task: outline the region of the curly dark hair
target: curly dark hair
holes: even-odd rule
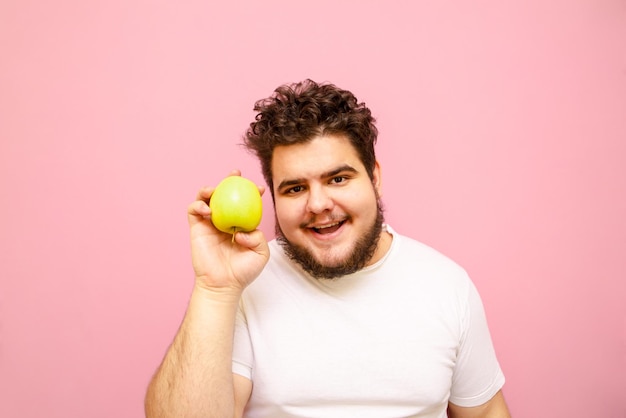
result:
[[[273,186],[271,165],[274,147],[282,145],[288,145],[308,142],[317,136],[330,135],[345,135],[354,147],[363,163],[370,178],[372,179],[376,161],[374,146],[377,139],[378,131],[370,110],[349,91],[341,89],[332,84],[315,82],[309,79],[301,82],[283,85],[277,88],[271,96],[255,103],[254,110],[258,113],[243,137],[244,145],[259,158],[263,175],[273,195]]]

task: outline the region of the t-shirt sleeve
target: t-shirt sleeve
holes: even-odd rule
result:
[[[452,382],[450,402],[461,407],[472,407],[480,405],[490,400],[504,385],[505,379],[497,359],[488,327],[483,305],[479,294],[473,283],[470,281],[465,312],[462,319],[462,330],[460,346]]]
[[[233,373],[237,374],[252,380],[253,354],[246,318],[240,302],[239,308],[237,312],[235,326],[233,352],[232,369]]]

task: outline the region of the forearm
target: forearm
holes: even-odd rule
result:
[[[203,289],[196,288],[193,293],[183,322],[161,365],[149,385],[145,400],[146,416],[150,418],[163,417],[228,417],[233,415],[234,407],[234,397],[231,365],[232,357],[234,325],[239,294],[213,294]]]

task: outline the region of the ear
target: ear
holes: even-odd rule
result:
[[[374,171],[373,169],[372,183],[376,191],[378,196],[381,197],[382,195],[382,176],[380,163],[377,160],[375,163]]]

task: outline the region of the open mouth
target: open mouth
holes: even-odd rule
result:
[[[322,235],[331,234],[339,229],[345,222],[346,221],[341,221],[335,223],[318,227],[312,227],[311,230],[318,234]]]

